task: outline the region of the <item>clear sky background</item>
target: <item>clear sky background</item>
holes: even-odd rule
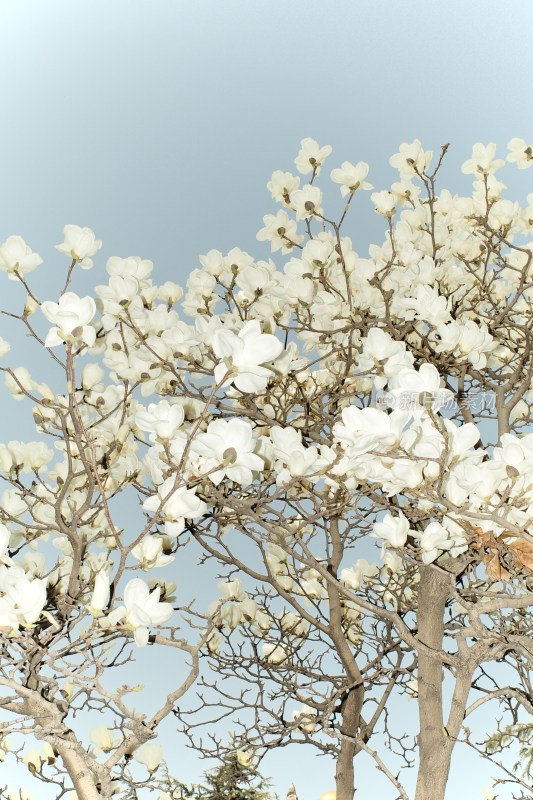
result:
[[[66,222],[90,226],[104,243],[95,268],[76,283],[80,294],[105,281],[104,261],[111,255],[140,255],[156,262],[155,280],[184,282],[203,252],[237,246],[265,259],[269,249],[254,240],[264,214],[274,209],[265,185],[274,169],[292,169],[300,139],[307,135],[333,147],[330,169],[345,160],[369,162],[371,182],[380,190],[397,178],[387,162],[400,143],[416,137],[436,152],[443,143],[451,143],[442,182],[454,191],[467,191],[471,180],[458,171],[475,141],[496,141],[502,152],[513,135],[532,141],[533,2],[526,0],[283,0],[0,0],[0,242],[13,233],[20,234],[46,261],[34,278],[42,298],[48,286],[58,287],[57,273],[64,269],[64,258],[54,250]],[[292,749],[264,763],[281,795],[292,779],[304,800],[313,800],[332,784],[332,770],[323,760]],[[366,205],[351,221],[351,235],[359,253],[382,234],[383,224]],[[452,799],[481,797],[482,776],[467,775],[459,768],[449,790]],[[20,411],[2,395],[1,440],[13,438],[23,426]],[[532,190],[530,172],[503,177],[519,200]],[[175,754],[185,779],[197,778],[200,770],[188,754]],[[357,799],[376,798],[372,782],[366,778]],[[15,288],[4,279],[0,285],[6,304]]]

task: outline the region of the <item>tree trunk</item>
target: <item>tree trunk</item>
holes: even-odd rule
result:
[[[24,697],[25,711],[36,721],[35,732],[36,738],[49,743],[59,755],[76,791],[78,800],[106,800],[111,797],[111,782],[107,776],[103,781],[105,785],[99,790],[99,780],[89,765],[91,760],[97,769],[98,765],[84,750],[76,739],[74,733],[62,722],[62,714],[56,704],[44,698],[34,689],[24,689]],[[34,677],[31,683],[38,683]]]
[[[355,788],[354,781],[354,759],[356,752],[355,736],[359,729],[361,705],[361,690],[352,689],[347,696],[343,706],[340,730],[341,735],[340,750],[336,765],[336,800],[352,800]]]
[[[329,633],[345,672],[348,685],[347,692],[342,702],[339,753],[336,766],[336,800],[353,800],[355,788],[354,781],[354,758],[358,750],[355,738],[359,733],[364,695],[363,679],[355,658],[346,639],[342,626],[342,609],[338,590],[328,583],[327,587],[330,617],[329,624]],[[330,521],[331,551],[328,561],[328,570],[337,578],[338,569],[342,559],[344,550],[337,519],[333,517]]]
[[[418,599],[418,637],[420,642],[435,652],[429,654],[421,650],[418,656],[418,703],[420,728],[419,741],[419,764],[415,800],[444,800],[449,773],[453,742],[448,736],[445,730],[442,693],[443,671],[442,663],[439,655],[443,644],[445,606],[449,595],[450,577],[430,566],[421,566]]]
[[[67,745],[58,747],[58,752],[69,775],[72,781],[79,800],[101,800],[105,796],[98,791],[93,774],[88,769],[80,755],[73,749]]]

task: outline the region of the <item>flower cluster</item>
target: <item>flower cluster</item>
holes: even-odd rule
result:
[[[39,441],[0,443],[0,474],[5,484],[0,504],[0,633],[6,643],[24,649],[30,640],[46,654],[68,639],[73,649],[58,656],[62,671],[51,689],[71,699],[79,652],[98,653],[99,665],[114,641],[175,647],[180,643],[172,578],[189,539],[229,568],[230,578],[219,583],[219,597],[202,617],[201,647],[223,659],[224,643],[238,631],[254,645],[254,658],[268,676],[287,675],[295,659],[337,619],[345,647],[356,649],[365,634],[364,613],[390,615],[416,605],[419,577],[432,563],[447,568],[466,553],[479,586],[502,582],[533,568],[530,527],[533,516],[533,434],[524,432],[533,404],[533,366],[529,329],[533,296],[533,194],[525,208],[507,199],[496,174],[505,164],[493,144],[476,144],[461,170],[474,178],[472,194],[465,197],[434,189],[433,154],[416,141],[402,144],[390,161],[399,178],[391,187],[371,193],[366,162],[343,162],[329,173],[346,204],[340,224],[331,222],[324,208],[327,195],[319,183],[333,149],[306,138],[294,162],[299,175],[276,170],[267,185],[279,208],[264,217],[258,236],[281,261],[259,260],[239,248],[205,253],[183,288],[174,282],[154,283],[152,262],[139,256],[109,257],[107,281],[83,298],[70,289],[78,267],[90,269],[103,244],[90,228],[67,224],[58,251],[68,259],[66,284],[58,299],[39,301],[25,279],[43,260],[16,234],[0,245],[0,268],[29,291],[20,321],[40,310],[32,332],[65,380],[58,391],[56,375],[46,384],[21,366],[6,366],[10,345],[0,338],[4,383],[14,399],[30,398]],[[90,736],[97,757],[122,747],[153,775],[163,758],[159,747],[141,737],[137,711],[120,729],[99,725]],[[385,238],[360,255],[342,227],[348,208],[365,202],[385,219]],[[497,444],[481,437],[489,414],[463,406],[448,414],[447,399],[470,390],[492,391],[496,399]],[[317,704],[310,698],[286,725],[307,739],[322,728]],[[123,529],[114,519],[116,499],[124,491],[139,510],[139,528]],[[531,145],[512,138],[507,161],[521,169],[533,165]],[[30,752],[26,759],[38,772],[54,754]],[[368,562],[361,540],[374,547],[381,543],[380,563]],[[246,588],[236,570],[270,589]],[[393,409],[379,407],[376,398],[385,389]],[[405,409],[398,400],[407,394],[413,400]],[[136,737],[130,752],[124,743],[127,736]],[[122,699],[115,706],[127,717]]]

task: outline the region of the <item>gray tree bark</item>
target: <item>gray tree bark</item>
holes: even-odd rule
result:
[[[444,612],[450,589],[450,576],[430,566],[421,566],[418,600],[418,638],[431,652],[421,649],[418,656],[418,700],[420,731],[419,736],[419,764],[415,800],[444,800],[449,773],[453,743],[445,730],[442,688],[443,678],[443,670],[440,654],[443,645],[444,627]]]
[[[342,629],[342,610],[338,590],[328,583],[328,596],[330,615],[330,635],[342,664],[348,681],[347,694],[342,704],[342,713],[340,729],[340,750],[336,765],[336,800],[353,800],[355,788],[354,777],[354,760],[357,750],[356,736],[359,732],[364,695],[362,676]],[[331,551],[327,569],[336,577],[343,554],[343,546],[337,519],[333,518],[330,522]]]

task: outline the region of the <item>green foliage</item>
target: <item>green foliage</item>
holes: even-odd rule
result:
[[[513,765],[513,770],[522,780],[527,779],[533,780],[533,724],[521,723],[509,725],[492,735],[484,744],[486,752],[490,755],[502,752],[505,749],[518,745],[518,757],[516,761]]]
[[[194,795],[196,800],[275,800],[275,796],[271,794],[269,790],[270,784],[261,776],[257,770],[251,767],[246,767],[239,763],[236,755],[234,754],[218,767],[205,773],[204,778],[205,783],[197,787]]]

